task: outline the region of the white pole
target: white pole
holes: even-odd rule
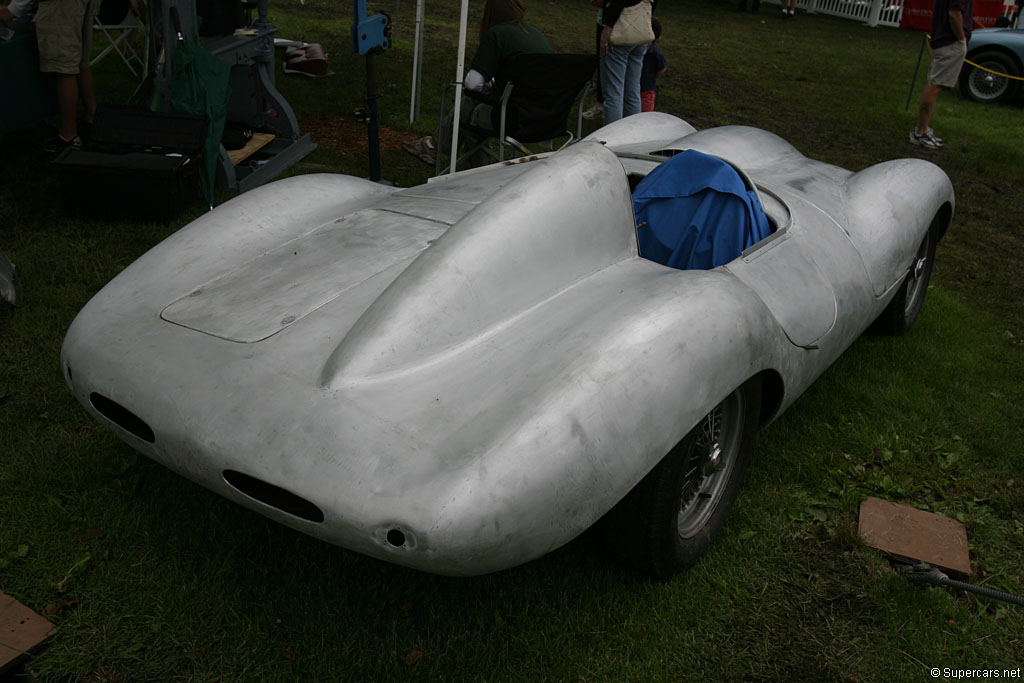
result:
[[[877,27],[879,24],[881,9],[881,0],[872,0],[869,17],[867,23],[867,27]]]
[[[417,0],[415,24],[415,31],[410,109],[409,122],[413,122],[419,117],[419,97],[421,86],[422,60],[425,5],[425,0]]]
[[[454,173],[456,168],[458,144],[459,124],[461,113],[461,102],[464,74],[464,61],[465,55],[469,0],[462,0],[461,6],[456,75],[455,99],[453,111],[454,115],[452,135],[451,161],[450,172]]]

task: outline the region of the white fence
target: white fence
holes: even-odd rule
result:
[[[903,9],[903,0],[807,0],[808,11],[862,20],[872,26],[877,25],[899,27]]]
[[[886,26],[899,27],[903,9],[903,0],[797,0],[797,5],[809,13],[821,13],[863,21],[870,26]],[[766,0],[766,2],[775,2],[778,0]]]
[[[904,9],[904,0],[797,0],[797,5],[809,13],[815,12],[859,20],[870,26],[884,26],[899,27]],[[1015,0],[1004,0],[1002,16],[1010,17],[1015,12]],[[1019,28],[1024,28],[1024,12],[1013,22]],[[984,25],[988,26],[995,17],[986,17]],[[986,11],[991,13],[992,7],[986,2]],[[975,19],[978,19],[978,8],[975,6]],[[976,23],[976,28],[981,27],[981,23]],[[778,0],[765,0],[770,3]]]

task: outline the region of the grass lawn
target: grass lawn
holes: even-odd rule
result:
[[[659,9],[668,69],[657,106],[702,128],[728,124],[756,125],[781,135],[810,157],[855,170],[895,157],[922,156],[944,168],[958,192],[953,226],[937,251],[937,266],[922,317],[906,337],[863,336],[790,410],[761,434],[736,507],[720,538],[694,569],[668,582],[653,582],[616,566],[587,535],[538,561],[473,580],[436,577],[392,566],[308,538],[221,499],[138,455],[82,411],[64,385],[57,359],[65,330],[84,303],[126,265],[204,209],[198,202],[170,225],[91,221],[66,216],[40,144],[51,132],[44,126],[26,129],[0,141],[0,248],[19,266],[26,302],[17,309],[0,302],[0,589],[49,617],[59,632],[29,666],[41,680],[110,681],[223,680],[645,680],[924,681],[932,668],[1013,669],[1024,666],[1024,610],[981,597],[911,586],[856,536],[858,505],[869,494],[959,519],[967,525],[975,584],[1024,595],[1024,274],[1020,265],[1024,246],[1024,104],[979,105],[948,91],[940,97],[932,124],[947,146],[936,153],[909,145],[921,75],[905,108],[923,35],[811,14],[779,22],[772,4],[756,15],[735,13],[733,1],[663,0]],[[336,75],[317,80],[277,73],[278,85],[321,147],[292,170],[368,174],[363,131],[351,117],[365,94],[363,58],[350,54],[350,6],[324,0],[280,0],[269,7],[280,36],[324,44]],[[397,142],[433,131],[442,83],[455,75],[456,1],[428,2],[422,118],[408,123],[414,2],[374,4],[394,18],[394,47],[376,60],[381,97],[383,178],[405,187],[424,181],[431,169],[401,150]],[[594,10],[586,3],[532,0],[527,16],[563,52],[589,52],[593,44]],[[123,102],[135,86],[122,64],[110,57],[96,68],[101,100]],[[483,3],[473,3],[469,24],[477,26]]]

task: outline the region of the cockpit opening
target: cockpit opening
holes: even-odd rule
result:
[[[642,257],[677,269],[711,269],[731,261],[778,229],[763,209],[757,188],[746,176],[726,160],[694,150],[685,150],[674,155],[642,177],[640,173],[628,173],[637,230],[638,247]]]

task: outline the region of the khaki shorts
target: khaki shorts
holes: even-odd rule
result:
[[[100,0],[43,0],[39,5],[35,20],[35,24],[40,56],[40,71],[71,75],[76,75],[84,68],[88,67],[92,49],[93,21],[99,9]]]
[[[934,50],[928,76],[928,82],[945,88],[955,87],[966,55],[967,47],[966,42],[956,42]]]

